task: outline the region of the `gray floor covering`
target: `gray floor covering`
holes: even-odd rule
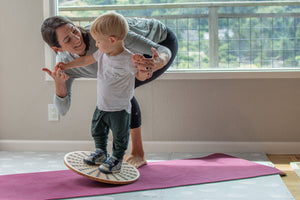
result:
[[[272,175],[267,176],[245,179],[213,183],[187,186],[181,187],[133,192],[99,196],[76,198],[71,199],[116,200],[122,199],[131,200],[154,200],[152,199],[161,200],[182,200],[186,199],[193,200],[232,200],[236,199],[241,200],[250,200],[254,199],[259,200],[290,200],[294,199],[288,189],[283,182],[279,175]],[[62,170],[68,169],[63,162],[63,157],[68,152],[14,152],[0,151],[0,175],[35,172]],[[148,162],[176,159],[178,159],[202,157],[211,154],[209,153],[147,153],[146,156]],[[227,153],[227,154],[269,166],[273,166],[264,153]]]

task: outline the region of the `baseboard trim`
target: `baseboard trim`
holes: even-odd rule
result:
[[[300,154],[300,142],[243,142],[221,141],[211,141],[195,142],[191,141],[177,142],[151,141],[144,141],[143,143],[145,152],[213,152],[264,152],[270,154]],[[0,150],[3,151],[67,151],[65,152],[80,150],[93,150],[93,141],[81,141],[49,140],[0,140]],[[111,142],[109,142],[108,148],[111,149]],[[130,150],[131,144],[129,144],[129,152]]]

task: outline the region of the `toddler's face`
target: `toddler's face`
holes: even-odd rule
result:
[[[108,53],[112,51],[112,47],[111,40],[110,42],[109,36],[107,36],[100,34],[92,34],[92,36],[96,42],[95,44],[98,49],[104,53]]]

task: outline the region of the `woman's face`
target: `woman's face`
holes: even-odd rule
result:
[[[57,39],[61,47],[53,47],[55,51],[66,51],[79,55],[83,55],[85,54],[86,44],[85,44],[81,33],[78,28],[71,24],[67,24],[65,25],[60,27],[56,29],[56,31]]]

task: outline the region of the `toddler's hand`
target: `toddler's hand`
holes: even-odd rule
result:
[[[61,62],[60,62],[56,64],[55,68],[60,68],[62,70],[66,70],[67,68],[65,63]]]
[[[132,57],[133,60],[136,61],[140,61],[145,57],[143,55],[139,54],[134,54]]]

